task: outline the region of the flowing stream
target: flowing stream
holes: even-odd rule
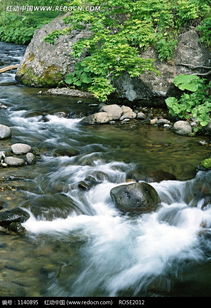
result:
[[[211,206],[210,202],[211,172],[195,172],[197,166],[201,160],[209,156],[210,147],[197,144],[201,137],[180,137],[167,130],[144,125],[137,121],[133,121],[129,124],[122,124],[95,126],[83,126],[79,123],[82,117],[96,111],[97,107],[94,100],[83,100],[75,98],[40,95],[38,89],[24,87],[15,82],[14,72],[0,74],[0,103],[8,107],[0,109],[0,123],[12,127],[12,138],[0,141],[1,150],[7,150],[12,143],[20,142],[29,144],[40,152],[40,158],[35,165],[16,168],[0,168],[1,201],[5,210],[19,206],[27,210],[31,217],[22,225],[26,228],[26,233],[22,235],[10,233],[0,228],[0,296],[206,296],[211,295]],[[141,180],[147,180],[158,192],[162,202],[157,211],[133,217],[121,214],[112,202],[110,195],[111,188],[126,182],[130,174],[138,174]],[[18,63],[23,55],[24,47],[10,44],[0,43],[1,57],[1,66]],[[100,177],[102,181],[88,190],[79,189],[78,183],[91,175]],[[165,180],[158,183],[152,176],[162,171],[175,174],[177,180]],[[64,113],[69,116],[63,118]]]

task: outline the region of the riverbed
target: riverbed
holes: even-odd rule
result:
[[[118,123],[111,125],[85,126],[79,123],[82,118],[99,110],[95,99],[87,99],[40,95],[40,89],[24,87],[15,81],[15,71],[0,74],[0,103],[7,107],[0,110],[0,123],[12,127],[12,135],[10,139],[0,141],[1,151],[7,150],[10,145],[17,142],[30,144],[40,154],[35,165],[13,168],[0,168],[1,203],[4,210],[22,206],[31,216],[23,225],[27,231],[23,234],[10,233],[2,228],[0,230],[0,296],[186,296],[207,296],[211,294],[211,210],[210,203],[206,203],[206,195],[194,193],[199,182],[210,188],[211,172],[196,171],[200,161],[210,156],[210,145],[203,146],[199,144],[201,137],[185,137],[176,135],[168,129],[144,125],[136,119],[124,124]],[[110,190],[114,187],[134,178],[147,181],[156,189],[161,199],[161,204],[156,212],[134,216],[122,215],[115,207],[110,196]],[[24,47],[10,44],[0,43],[2,66],[19,63],[24,51]],[[101,182],[87,190],[80,189],[78,183],[87,177],[101,174]],[[176,180],[165,180],[158,183],[156,178],[165,172],[174,176]]]

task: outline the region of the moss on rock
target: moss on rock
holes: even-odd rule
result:
[[[204,159],[201,163],[201,166],[207,169],[211,169],[211,158],[206,158],[208,159]]]
[[[52,65],[48,67],[44,70],[42,74],[38,75],[37,75],[33,69],[33,67],[26,65],[28,64],[23,64],[19,70],[18,74],[16,75],[16,79],[21,81],[24,84],[28,86],[47,87],[53,87],[57,85],[63,79],[63,75],[60,67],[56,65]]]

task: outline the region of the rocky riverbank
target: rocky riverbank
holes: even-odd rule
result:
[[[0,151],[0,166],[3,167],[19,167],[21,166],[34,164],[36,160],[36,155],[32,149],[31,145],[20,143],[14,143],[16,144],[11,144],[6,150],[2,151]],[[11,128],[5,125],[0,124],[0,140],[2,140],[10,138],[12,134],[12,132]]]
[[[168,113],[163,110],[156,111],[156,109],[144,107],[140,107],[133,110],[133,109],[127,106],[120,106],[116,104],[110,105],[104,105],[100,107],[99,112],[93,114],[86,117],[82,119],[81,124],[91,124],[89,125],[97,124],[115,124],[117,120],[123,123],[127,123],[134,119],[139,120],[143,123],[163,127],[167,129],[170,129],[177,134],[185,136],[193,136],[193,127],[196,126],[195,121],[174,121],[169,117]],[[205,135],[211,135],[211,125],[209,124],[204,131]]]

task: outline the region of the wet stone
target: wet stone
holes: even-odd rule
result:
[[[18,155],[23,154],[25,154],[31,151],[31,146],[27,145],[28,144],[17,143],[15,145],[14,143],[11,147],[13,153]]]
[[[8,165],[9,166],[13,167],[18,166],[23,166],[25,163],[24,159],[20,158],[13,157],[11,156],[12,157],[7,157],[4,159],[4,163]]]
[[[160,201],[159,197],[155,189],[150,185],[144,182],[140,183],[135,183],[126,185],[122,185],[112,188],[110,192],[111,197],[117,208],[124,213],[145,213],[150,212],[156,210]]]
[[[11,131],[10,127],[9,127],[5,125],[0,124],[0,139],[5,139],[11,136]]]
[[[8,157],[7,156],[4,160],[4,163],[11,167],[14,167],[23,166],[25,163],[24,159],[11,156]]]
[[[25,211],[20,208],[14,208],[16,209],[8,210],[0,212],[0,226],[14,232],[23,232],[25,229],[21,226],[21,222],[22,223],[29,219],[30,215]]]
[[[34,154],[30,152],[31,153],[27,153],[26,156],[27,163],[30,165],[34,163],[35,163],[35,159],[36,159]]]

